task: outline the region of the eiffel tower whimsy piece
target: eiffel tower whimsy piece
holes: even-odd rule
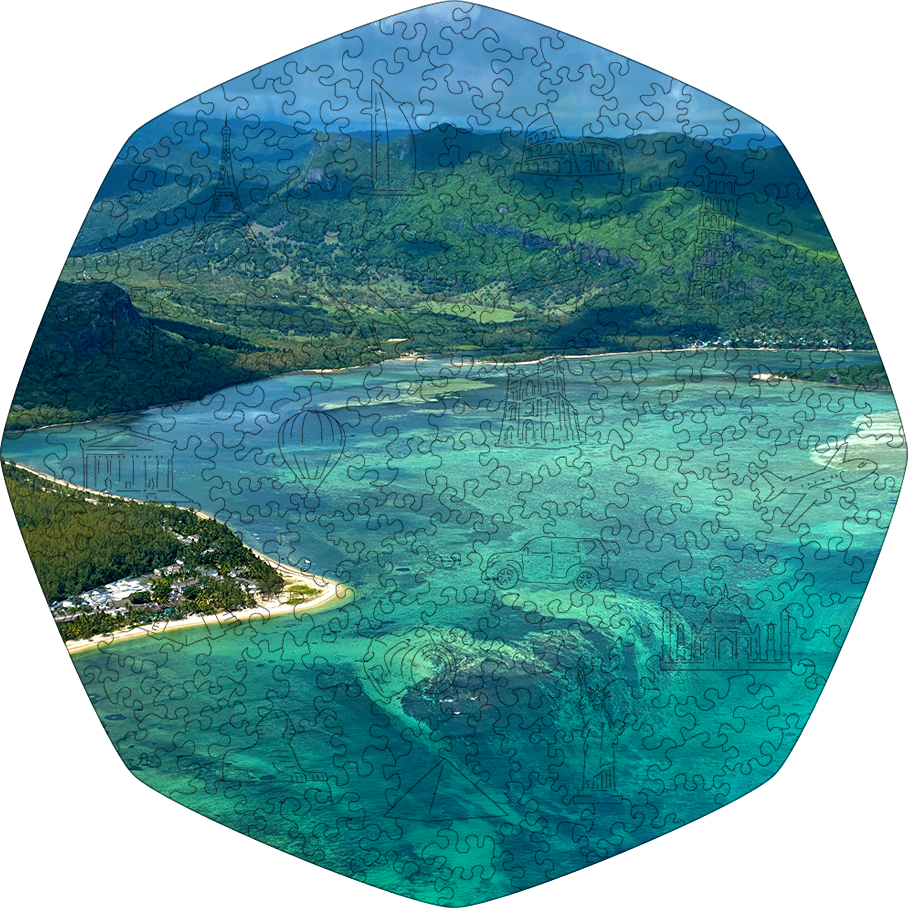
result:
[[[235,230],[243,236],[249,247],[260,250],[261,247],[250,226],[248,217],[241,204],[237,191],[233,173],[230,143],[231,132],[225,115],[225,124],[221,131],[222,137],[222,152],[218,183],[208,211],[204,218],[204,223],[198,237],[192,246],[193,250],[204,249],[212,236],[216,231],[224,229]]]

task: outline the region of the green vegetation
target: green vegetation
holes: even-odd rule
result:
[[[300,583],[296,583],[286,588],[285,592],[288,592],[287,604],[292,605],[296,605],[304,603],[318,596],[319,590],[306,584]]]
[[[234,579],[234,578],[213,578],[200,589],[199,593],[192,601],[192,613],[202,614],[209,613],[213,614],[223,610],[234,611],[253,606],[255,602],[253,596]]]
[[[415,352],[477,351],[502,360],[534,358],[553,353],[587,353],[707,345],[872,349],[874,343],[847,275],[798,169],[782,146],[714,147],[709,142],[673,134],[639,135],[622,143],[624,178],[538,180],[520,173],[522,138],[435,128],[417,135],[417,181],[421,194],[385,197],[368,195],[369,142],[359,137],[296,132],[287,122],[243,126],[251,182],[266,181],[268,193],[241,187],[240,195],[258,240],[253,248],[231,230],[217,231],[202,249],[196,243],[220,141],[216,133],[177,143],[174,124],[164,116],[127,142],[93,204],[49,304],[15,396],[8,424],[16,428],[78,420],[204,396],[219,388],[290,370],[354,366]],[[710,305],[687,300],[697,245],[705,173],[733,174],[738,178],[736,227],[727,241],[732,277]],[[402,143],[389,157],[395,169],[410,165]]]
[[[45,480],[4,460],[3,471],[13,510],[44,594],[49,603],[67,597],[72,597],[127,576],[140,575],[173,564],[185,549],[174,532],[189,533],[197,517],[190,512],[159,505],[129,502],[93,494],[90,502],[88,494]]]
[[[274,596],[284,588],[281,573],[242,544],[238,536],[217,520],[204,518],[194,512],[152,503],[134,502],[68,488],[4,461],[3,472],[15,516],[43,591],[49,603],[65,598],[76,599],[81,593],[130,576],[157,573],[150,581],[150,591],[134,593],[121,614],[113,614],[77,603],[59,613],[58,627],[65,639],[79,639],[156,620],[247,608],[254,604],[253,588],[265,596]]]
[[[250,373],[223,357],[230,344],[226,337],[201,339],[188,325],[181,335],[175,322],[157,326],[135,307],[126,291],[110,283],[72,284],[60,281],[56,285],[27,358],[8,419],[9,428],[27,428],[37,425],[80,421],[179,400],[196,399],[213,390],[266,372]]]
[[[79,614],[66,621],[58,622],[58,629],[64,641],[89,639],[95,635],[106,634],[140,625],[149,621],[149,613],[145,611],[136,611],[131,609],[124,614],[110,614],[103,612],[87,612]]]
[[[857,387],[867,390],[890,390],[889,379],[881,362],[865,365],[849,364],[830,369],[829,367],[822,368],[795,370],[784,373],[786,377],[797,380]]]

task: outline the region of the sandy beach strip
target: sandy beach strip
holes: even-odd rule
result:
[[[279,597],[265,600],[252,607],[232,612],[222,612],[210,615],[197,615],[170,621],[165,620],[96,636],[86,640],[66,641],[66,648],[71,655],[99,647],[106,647],[127,640],[145,637],[155,637],[196,627],[208,627],[212,632],[213,639],[222,636],[226,629],[236,624],[257,619],[266,621],[274,617],[292,615],[297,618],[305,613],[317,613],[352,603],[354,598],[352,588],[311,574],[305,574],[283,565],[280,572],[291,575],[295,582],[304,581],[313,586],[327,588],[314,599],[296,604],[281,602]],[[280,563],[266,559],[276,566]]]
[[[350,587],[315,574],[304,572],[276,560],[243,543],[245,547],[284,576],[285,586],[302,583],[321,591],[314,599],[294,604],[281,601],[281,595],[262,600],[250,608],[207,615],[197,615],[175,620],[164,620],[100,635],[84,640],[66,641],[66,647],[70,655],[101,646],[107,646],[121,641],[205,626],[216,632],[215,636],[220,636],[225,628],[237,623],[258,619],[265,621],[272,617],[320,612],[350,604],[354,601],[354,592]],[[136,504],[155,503],[90,489],[49,475],[15,461],[7,461],[17,467],[42,479],[88,495],[117,499]],[[166,505],[192,511],[204,519],[217,519],[207,513],[178,505]]]

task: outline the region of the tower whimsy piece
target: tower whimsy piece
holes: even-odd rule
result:
[[[727,301],[731,292],[731,279],[738,203],[736,186],[737,178],[729,175],[709,173],[707,177],[707,186],[702,190],[688,298],[690,306],[711,305]]]
[[[217,184],[209,208],[204,217],[204,223],[192,247],[193,251],[204,251],[215,232],[225,230],[237,231],[245,240],[250,251],[262,249],[251,227],[248,216],[243,208],[238,194],[233,172],[231,145],[231,131],[225,115],[225,121],[221,131],[222,138],[220,163]]]

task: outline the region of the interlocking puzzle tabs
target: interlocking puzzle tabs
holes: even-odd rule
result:
[[[669,76],[555,29],[481,6],[441,2],[372,23],[262,66],[175,107],[134,132],[114,161],[72,246],[25,363],[3,438],[3,470],[15,514],[55,624],[118,756],[150,788],[227,827],[369,885],[438,905],[465,906],[532,887],[641,845],[742,797],[775,774],[797,741],[840,651],[882,545],[906,468],[906,441],[886,373],[847,274],[802,176],[778,137],[745,114]]]

